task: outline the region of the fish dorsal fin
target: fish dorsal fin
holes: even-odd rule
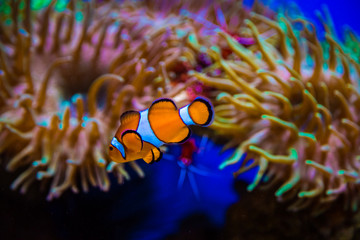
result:
[[[148,154],[143,158],[144,161],[149,164],[153,163],[155,158],[153,150],[150,150]]]
[[[143,149],[143,142],[141,136],[136,131],[132,130],[127,130],[122,133],[121,140],[126,148],[131,151],[134,152],[138,153],[139,152]]]
[[[140,118],[140,113],[136,111],[130,110],[131,111],[127,111],[122,114],[120,118],[121,125],[125,125],[130,123],[138,121],[136,122],[138,122]]]
[[[159,161],[162,157],[163,154],[162,153],[159,148],[154,148],[152,149],[154,156],[154,160],[155,162]]]
[[[155,100],[151,106],[150,105],[149,112],[150,112],[154,110],[177,110],[177,106],[175,104],[171,99],[163,98],[161,99]]]

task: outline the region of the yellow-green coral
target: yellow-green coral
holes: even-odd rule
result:
[[[316,35],[316,31],[312,23],[299,19],[280,18],[278,22],[257,14],[251,14],[240,28],[249,29],[254,39],[254,44],[246,49],[224,30],[217,30],[220,38],[218,45],[231,49],[231,53],[226,57],[221,56],[220,51],[210,46],[204,46],[214,61],[213,65],[220,69],[222,73],[217,77],[219,84],[213,77],[197,74],[193,74],[206,84],[217,87],[223,91],[217,97],[216,115],[213,128],[230,137],[230,146],[238,146],[233,156],[219,166],[221,168],[239,161],[244,153],[248,154],[248,159],[253,158],[255,162],[245,168],[246,160],[235,176],[254,166],[259,166],[259,171],[252,184],[247,189],[251,191],[255,187],[266,172],[273,183],[284,182],[275,195],[280,199],[293,198],[295,193],[297,199],[290,209],[298,210],[312,204],[325,206],[328,202],[337,199],[338,195],[352,196],[347,198],[346,206],[356,207],[359,201],[356,193],[359,180],[358,172],[360,167],[357,162],[359,152],[357,148],[359,123],[359,94],[357,89],[359,80],[357,59],[344,52],[345,47],[336,42],[329,31],[326,33],[329,55],[329,59],[324,59],[323,49]],[[278,33],[269,39],[262,38],[258,31],[259,26],[274,30]],[[257,73],[253,76],[246,76],[235,70],[236,66],[244,67],[244,63],[246,68],[251,69]],[[296,22],[302,23],[303,29],[295,32],[291,24]],[[311,56],[313,64],[308,64],[304,58]],[[226,79],[226,87],[222,84],[221,79]],[[342,72],[337,71],[338,67],[343,68]],[[233,86],[230,92],[229,85]],[[302,37],[300,42],[298,36]]]
[[[195,84],[203,84],[203,93],[215,103],[215,120],[211,127],[216,135],[224,136],[227,141],[224,148],[236,147],[234,154],[220,168],[238,162],[245,151],[249,155],[235,176],[255,166],[261,170],[247,189],[254,190],[266,173],[271,183],[282,184],[274,194],[281,200],[297,199],[290,209],[298,210],[310,205],[325,207],[342,194],[346,197],[346,205],[356,209],[359,200],[357,195],[359,178],[358,156],[360,95],[358,89],[360,69],[358,55],[358,37],[348,29],[345,35],[345,43],[340,43],[326,21],[326,41],[318,40],[314,24],[303,19],[290,19],[281,14],[277,16],[256,3],[252,10],[246,10],[241,3],[222,2],[206,7],[201,16],[195,13],[205,5],[201,0],[187,5],[183,2],[161,10],[150,2],[101,3],[85,2],[80,4],[70,1],[58,11],[54,11],[55,1],[52,1],[41,10],[30,11],[30,1],[26,1],[23,11],[12,1],[12,12],[7,14],[9,21],[1,22],[0,69],[0,153],[9,170],[25,167],[25,171],[14,181],[13,188],[21,187],[23,192],[35,180],[50,180],[49,198],[56,197],[68,188],[78,191],[78,177],[84,190],[88,190],[88,183],[106,190],[109,186],[106,168],[116,173],[120,180],[130,177],[124,166],[108,163],[106,147],[122,111],[130,109],[144,110],[157,97],[171,97],[181,104],[189,102],[191,97],[186,92]],[[209,58],[208,64],[197,71],[201,55]],[[131,167],[142,177],[144,172],[133,162]],[[294,22],[303,26],[301,30],[293,29]],[[187,66],[178,76],[178,65]],[[252,158],[254,162],[247,167],[246,161]],[[188,11],[179,11],[185,5]]]

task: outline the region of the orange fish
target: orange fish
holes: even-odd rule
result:
[[[122,114],[120,118],[120,125],[109,146],[109,155],[112,161],[122,163],[142,159],[148,163],[152,163],[161,159],[162,153],[159,148],[161,145],[171,143],[184,143],[190,136],[191,132],[188,125],[208,126],[212,123],[214,116],[213,106],[208,99],[198,97],[191,103],[179,109],[171,99],[162,98],[154,101],[148,110],[139,111],[128,111]]]

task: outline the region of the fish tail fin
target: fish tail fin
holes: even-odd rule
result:
[[[180,116],[185,124],[189,125],[208,126],[211,124],[214,118],[214,112],[213,107],[211,103],[208,99],[201,97],[197,97],[193,102],[186,106],[180,109]]]

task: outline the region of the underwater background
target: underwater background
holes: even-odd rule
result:
[[[223,147],[228,143],[226,130],[193,128],[193,134],[190,140],[195,147],[189,163],[182,159],[183,150],[189,148],[189,143],[167,146],[160,162],[149,165],[141,160],[136,161],[137,165],[127,165],[117,171],[108,170],[108,178],[98,185],[90,183],[86,192],[69,187],[73,190],[57,189],[49,193],[47,185],[37,181],[22,193],[20,180],[16,182],[24,170],[24,165],[12,168],[7,164],[10,158],[25,148],[16,140],[9,140],[9,132],[14,133],[15,123],[9,123],[4,120],[16,118],[20,113],[6,115],[8,102],[1,100],[1,130],[0,209],[0,239],[186,239],[360,239],[359,216],[357,209],[353,206],[353,211],[344,208],[343,196],[320,214],[312,214],[320,197],[315,196],[315,204],[297,211],[288,211],[288,205],[278,202],[274,194],[281,184],[267,186],[265,190],[254,187],[259,183],[268,181],[267,172],[263,175],[258,174],[260,163],[248,170],[234,175],[238,169],[258,163],[253,155],[242,152],[236,161],[226,164],[236,154],[236,142],[223,151]],[[350,26],[358,42],[353,41],[354,59],[358,64],[360,59],[359,40],[360,25],[358,15],[360,8],[360,2],[355,0],[334,1],[306,0],[289,2],[290,1],[258,1],[274,11],[266,16],[271,17],[289,8],[288,16],[301,16],[314,23],[319,41],[325,41],[325,29],[315,11],[330,12],[335,31],[332,33],[337,42],[345,42],[344,25]],[[3,30],[13,26],[13,22],[6,22],[17,3],[24,5],[24,1],[7,1],[1,0],[2,23],[0,33],[6,33],[10,36],[10,41],[1,35],[1,47],[5,60],[1,60],[1,78],[11,77],[5,70],[7,57],[10,68],[17,65],[12,63],[13,49],[7,46],[23,47],[27,42],[11,40],[12,30]],[[66,111],[79,113],[80,106],[90,101],[90,97],[84,97],[84,103],[78,95],[86,93],[80,82],[78,87],[73,87],[70,81],[52,88],[71,89],[62,96],[56,96],[60,104],[59,120],[66,117]],[[51,3],[63,12],[69,1],[46,1],[39,3],[32,1],[32,11],[44,12]],[[349,177],[344,172],[345,180],[355,184],[348,188],[354,191],[346,194],[346,199],[358,194],[358,176],[349,172]],[[106,94],[104,88],[99,88],[99,108],[106,108]],[[91,125],[91,132],[96,132],[91,120],[98,115],[84,114],[85,119],[82,127]],[[33,75],[42,75],[52,58],[48,59],[34,70]],[[132,104],[139,110],[147,108],[153,99],[147,99],[140,103]],[[166,8],[175,3],[163,1],[145,1],[146,5],[161,4]],[[15,107],[27,104],[26,95],[11,102]],[[206,95],[206,87],[199,92],[193,91],[189,94],[202,95],[219,100],[219,96]],[[350,74],[356,81],[360,80],[354,63],[350,70]],[[52,126],[52,115],[44,116],[44,126]],[[354,123],[360,115],[354,106],[351,110]],[[244,1],[244,6],[250,10],[255,5],[252,1]],[[342,142],[350,141],[350,145],[358,145],[358,138],[354,137]],[[271,168],[269,176],[276,171],[288,171],[287,168]],[[114,133],[113,127],[105,130],[99,129],[100,135],[104,132]],[[107,135],[103,141],[105,145],[96,145],[99,149],[106,148]],[[64,70],[66,76],[72,75],[72,68]],[[188,101],[175,96],[183,106]],[[311,182],[305,188],[310,196],[311,189]],[[45,134],[42,139],[50,139],[55,136]],[[325,174],[329,170],[315,164]],[[76,147],[81,148],[86,140],[77,143]],[[216,131],[225,131],[225,135],[217,136]],[[32,161],[30,155],[23,160],[27,163]],[[32,128],[23,123],[25,132]],[[86,65],[82,71],[87,72],[91,65]],[[35,157],[41,166],[43,158]],[[113,4],[124,4],[123,1],[113,1]],[[14,59],[18,59],[20,54],[15,51]],[[349,60],[339,57],[338,63]],[[339,72],[346,73],[346,67],[342,67]],[[204,4],[203,8],[214,7],[210,4]],[[353,146],[346,150],[357,152]],[[340,171],[349,165],[345,165],[336,169]],[[41,45],[41,36],[35,43]],[[253,185],[254,190],[250,191],[248,185]],[[10,141],[10,145],[4,146],[5,141]],[[41,180],[34,172],[34,179]],[[359,168],[350,164],[352,170]],[[81,1],[84,5],[92,1]],[[169,24],[161,21],[155,24]],[[111,122],[116,128],[118,122]],[[354,153],[357,162],[359,154]],[[108,1],[98,1],[104,5]],[[26,71],[18,75],[26,76]],[[221,26],[221,14],[218,20]],[[207,34],[216,34],[210,30]],[[102,71],[93,75],[102,75]],[[358,85],[354,84],[355,88],[359,91]],[[310,66],[317,65],[310,61]],[[281,151],[281,156],[288,154]],[[360,197],[353,197],[357,202]],[[14,191],[10,188],[21,188]],[[74,27],[74,31],[82,31]],[[259,181],[254,185],[256,177]],[[80,17],[80,21],[87,21]],[[87,110],[91,112],[91,105]],[[336,53],[340,56],[341,50]],[[354,99],[354,105],[358,104]]]

